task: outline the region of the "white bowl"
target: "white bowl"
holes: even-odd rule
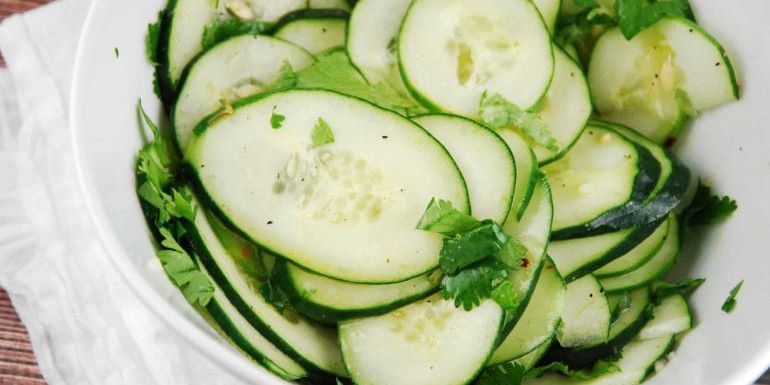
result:
[[[683,341],[669,365],[648,384],[741,385],[752,383],[770,364],[770,253],[766,248],[770,239],[770,23],[770,0],[692,1],[700,23],[724,44],[744,81],[743,100],[699,117],[676,151],[696,173],[712,180],[716,191],[730,195],[739,201],[739,210],[725,223],[707,230],[689,242],[676,273],[682,275],[708,278],[707,282],[691,297],[698,325]],[[71,111],[81,180],[91,213],[110,258],[126,280],[147,305],[179,332],[179,338],[187,340],[225,368],[254,384],[287,384],[251,362],[224,343],[188,306],[160,270],[150,268],[156,258],[134,191],[134,163],[137,150],[142,146],[135,106],[140,98],[152,116],[160,117],[161,107],[152,90],[152,69],[146,58],[144,41],[148,23],[154,21],[167,0],[96,0],[91,10],[80,44],[75,72]],[[723,314],[719,308],[731,288],[743,278],[745,282],[735,312]],[[119,48],[119,59],[113,52]]]

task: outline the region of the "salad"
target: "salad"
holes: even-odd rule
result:
[[[738,207],[730,198],[714,196],[670,150],[695,115],[739,98],[739,86],[729,58],[722,46],[697,23],[687,0],[234,0],[171,0],[147,34],[148,57],[155,66],[155,89],[169,117],[160,128],[138,107],[155,138],[139,152],[136,170],[137,193],[166,275],[225,340],[280,378],[310,384],[403,385],[638,384],[663,367],[678,341],[695,323],[685,296],[705,281],[699,278],[665,282],[692,227],[722,220]]]

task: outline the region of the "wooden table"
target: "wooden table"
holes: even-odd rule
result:
[[[39,370],[31,346],[27,332],[15,311],[12,304],[5,291],[0,288],[0,385],[45,385],[46,383]],[[0,0],[0,21],[11,14],[21,12],[50,2],[53,0]],[[759,380],[758,384],[770,385],[770,371]],[[4,67],[4,61],[0,55],[0,67]]]

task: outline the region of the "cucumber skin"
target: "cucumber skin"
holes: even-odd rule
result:
[[[495,346],[499,346],[512,330],[521,317],[529,303],[532,297],[534,290],[542,272],[546,265],[545,261],[548,257],[544,254],[541,258],[537,266],[533,266],[527,267],[536,269],[530,282],[530,284],[520,304],[515,310],[509,311],[504,310],[503,323],[501,327],[501,331]],[[550,266],[555,269],[555,267],[551,261]]]
[[[279,31],[280,29],[294,21],[306,19],[338,19],[347,20],[350,16],[350,12],[339,9],[300,9],[291,12],[281,17],[272,27],[268,29],[267,34],[273,35]]]
[[[623,220],[628,216],[632,216],[649,196],[657,183],[661,172],[660,164],[650,151],[614,130],[610,130],[632,143],[639,155],[638,164],[638,172],[635,178],[633,190],[629,201],[617,207],[613,208],[585,223],[553,231],[552,240],[565,240],[604,234],[633,227],[634,221]]]
[[[294,286],[293,281],[288,270],[288,262],[278,259],[275,266],[273,274],[275,281],[284,291],[293,307],[300,313],[315,321],[324,324],[336,326],[337,323],[348,319],[381,315],[389,312],[399,307],[418,301],[431,295],[440,290],[438,286],[428,291],[400,299],[391,303],[370,308],[365,309],[347,310],[340,310],[316,303],[304,297],[300,291]]]
[[[170,72],[170,66],[168,58],[171,34],[171,27],[173,16],[178,0],[169,0],[167,7],[159,13],[160,30],[158,43],[156,48],[155,57],[157,61],[155,68],[155,77],[157,84],[158,95],[166,111],[170,112],[177,96],[177,89]]]

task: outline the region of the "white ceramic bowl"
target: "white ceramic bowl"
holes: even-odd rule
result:
[[[730,53],[744,84],[742,101],[699,117],[676,151],[697,174],[712,179],[716,191],[732,195],[739,203],[739,209],[728,222],[707,231],[689,243],[675,274],[708,278],[707,283],[691,297],[698,325],[684,340],[669,365],[648,384],[743,385],[751,383],[770,365],[770,252],[766,242],[770,241],[770,23],[770,0],[693,0],[693,5],[700,23],[722,41]],[[126,280],[147,305],[179,332],[179,337],[188,341],[225,367],[253,384],[287,384],[246,359],[216,336],[188,306],[160,270],[150,268],[155,255],[134,191],[134,160],[141,143],[135,106],[140,98],[152,116],[159,117],[161,108],[152,91],[152,69],[145,56],[144,41],[148,23],[153,21],[167,0],[96,0],[90,13],[80,44],[75,72],[71,111],[81,179],[91,214],[110,258]],[[731,288],[742,279],[746,279],[736,310],[730,315],[721,312],[720,307]],[[113,52],[116,47],[121,52],[118,59]]]

